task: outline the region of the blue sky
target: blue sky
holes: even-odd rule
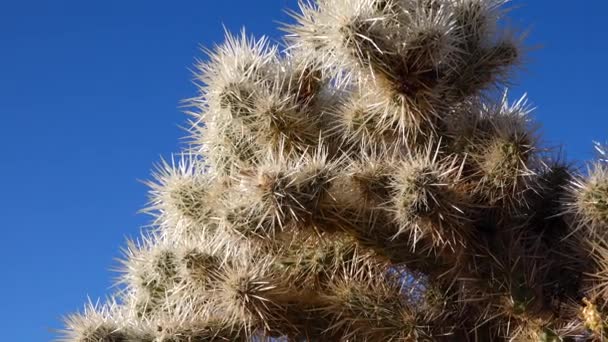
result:
[[[279,37],[276,22],[289,20],[282,9],[295,6],[296,0],[165,1],[121,0],[88,1],[72,0],[42,1],[0,1],[0,213],[2,234],[0,240],[0,327],[4,341],[47,341],[53,338],[52,329],[61,327],[60,316],[82,307],[88,296],[98,298],[109,293],[115,274],[111,271],[126,236],[135,236],[149,218],[136,212],[146,203],[146,187],[137,181],[147,179],[153,163],[179,149],[185,117],[178,102],[195,94],[190,70],[196,57],[204,57],[199,47],[222,42],[223,25],[235,32],[245,25],[249,33]],[[608,2],[588,1],[583,5],[570,2],[518,1],[511,18],[512,25],[531,29],[530,45],[542,47],[530,52],[527,65],[510,94],[517,96],[526,92],[537,109],[535,115],[543,124],[543,139],[554,147],[563,144],[570,159],[582,160],[592,156],[591,140],[608,140],[607,92],[608,30],[605,25]]]

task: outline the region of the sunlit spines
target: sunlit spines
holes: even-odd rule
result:
[[[304,62],[286,58],[276,61],[274,74],[265,74],[253,90],[249,92],[246,99],[237,97],[232,100],[242,107],[238,115],[219,115],[226,110],[218,109],[220,114],[213,116],[213,107],[208,108],[211,116],[200,118],[200,122],[193,121],[192,134],[202,154],[206,155],[212,169],[221,174],[234,176],[241,170],[253,166],[271,154],[277,156],[298,155],[314,149],[323,135],[316,98],[322,87],[323,81],[317,71]],[[246,107],[246,115],[242,112]]]
[[[450,334],[451,328],[449,323],[444,320],[445,316],[440,308],[434,307],[419,295],[423,292],[411,291],[422,279],[413,274],[408,277],[390,270],[379,265],[360,265],[353,264],[345,266],[352,271],[346,271],[340,276],[334,278],[328,290],[324,296],[325,304],[320,311],[333,320],[330,329],[339,333],[343,338],[348,339],[366,341],[392,341],[433,340],[435,334],[439,335]]]
[[[290,48],[305,56],[311,54],[310,60],[317,60],[321,68],[333,75],[350,80],[359,72],[379,73],[389,78],[397,76],[399,70],[409,72],[409,76],[415,76],[417,72],[429,71],[450,58],[451,35],[450,15],[450,4],[437,2],[431,5],[424,1],[344,0],[338,1],[320,1],[315,4],[300,2],[301,14],[293,14],[297,23],[287,27]]]
[[[412,126],[435,125],[447,108],[505,79],[510,67],[520,59],[519,40],[506,34],[499,37],[494,23],[501,17],[503,1],[468,0],[448,2],[408,1],[343,0],[339,1],[322,1],[315,5],[301,4],[302,15],[294,15],[298,23],[287,28],[292,35],[290,48],[301,54],[313,54],[309,59],[318,61],[319,68],[338,80],[340,86],[372,79],[375,87],[385,92],[388,99],[401,109],[402,115],[407,116]]]
[[[285,87],[297,86],[288,84],[291,80],[279,79],[274,81],[273,85],[254,98],[253,110],[249,119],[242,124],[247,133],[252,135],[263,150],[267,150],[275,154],[303,153],[317,146],[321,134],[318,119],[318,114],[311,112],[301,101],[305,101],[295,88],[292,92],[285,92]],[[295,74],[288,77],[297,77]]]
[[[208,170],[202,160],[190,154],[180,156],[178,160],[172,158],[171,162],[163,161],[158,165],[153,173],[154,181],[145,182],[150,189],[148,206],[144,211],[150,213],[156,218],[154,223],[159,229],[159,233],[171,239],[187,238],[200,235],[213,224],[213,214],[215,207],[215,197],[220,193],[219,189],[223,185]]]
[[[138,327],[142,331],[154,337],[153,342],[179,342],[202,341],[247,341],[247,337],[244,333],[244,327],[240,326],[231,326],[217,317],[215,317],[213,312],[204,307],[197,307],[188,301],[179,299],[181,300],[175,301],[163,311],[141,322]]]
[[[225,43],[216,47],[214,51],[208,51],[209,61],[205,62],[199,62],[197,66],[197,79],[200,83],[200,97],[192,100],[193,104],[200,109],[201,120],[244,119],[251,113],[251,101],[256,92],[265,87],[267,82],[276,74],[277,56],[277,50],[275,46],[271,46],[266,38],[256,39],[248,38],[243,31],[238,37],[227,33]]]
[[[442,113],[452,103],[446,103],[445,94],[451,85],[446,82],[445,76],[447,70],[452,70],[459,60],[457,45],[460,37],[455,34],[453,28],[453,22],[450,16],[451,7],[449,2],[415,0],[411,1],[395,1],[392,6],[397,14],[397,22],[392,26],[386,27],[386,31],[394,48],[394,52],[390,51],[377,56],[370,64],[370,69],[378,87],[386,91],[397,105],[410,116],[410,120],[417,127],[427,125],[434,126]]]
[[[239,36],[227,35],[225,43],[208,52],[209,61],[198,63],[196,76],[199,88],[199,95],[189,101],[191,108],[191,139],[196,151],[205,155],[212,169],[219,174],[230,175],[254,161],[261,148],[256,145],[254,137],[244,129],[243,123],[250,119],[254,112],[255,99],[263,95],[277,77],[278,56],[276,47],[269,44],[266,38],[255,40],[246,36],[244,32]]]
[[[341,204],[356,211],[364,212],[384,209],[390,198],[391,184],[391,179],[395,171],[395,166],[398,165],[397,159],[393,153],[375,153],[364,153],[350,161],[341,175],[340,182],[340,186],[336,191],[336,197]]]
[[[576,229],[593,236],[595,233],[599,237],[606,237],[606,230],[608,226],[608,164],[599,161],[589,165],[587,177],[579,176],[574,178],[567,187],[568,195],[564,202],[564,213],[572,215],[574,224]]]
[[[604,144],[594,141],[594,147],[598,155],[597,158],[600,161],[604,163],[608,162],[608,147]]]
[[[206,305],[218,285],[220,271],[244,255],[248,255],[251,251],[242,244],[237,252],[218,231],[198,241],[185,242],[179,241],[173,249],[176,256],[177,272],[176,284],[169,295],[170,305],[186,305],[191,311],[206,313]]]
[[[122,266],[119,284],[125,286],[122,296],[135,317],[143,318],[152,315],[166,307],[166,299],[179,281],[178,274],[179,262],[175,247],[168,244],[156,241],[152,238],[146,238],[139,242],[128,241],[128,245],[124,250],[124,258],[121,262]]]
[[[382,90],[386,99],[398,108],[393,119],[401,125],[399,133],[405,133],[402,116],[407,118],[411,127],[431,123],[439,113],[438,109],[443,87],[441,68],[450,68],[454,43],[450,25],[448,4],[429,8],[421,1],[399,1],[389,2],[374,0],[321,1],[317,5],[301,4],[302,15],[294,15],[299,23],[287,28],[292,34],[291,47],[301,54],[314,53],[310,60],[318,60],[319,68],[337,80],[339,86],[368,79],[371,86]]]
[[[589,257],[588,263],[583,270],[582,282],[585,296],[592,301],[597,301],[604,303],[608,303],[608,246],[603,237],[597,235],[591,236],[586,232],[580,232],[580,236],[576,237],[580,239],[579,247],[584,250],[580,251]]]
[[[218,281],[209,305],[212,315],[216,317],[229,326],[242,327],[246,336],[251,336],[257,331],[269,331],[273,329],[273,324],[286,324],[285,310],[279,298],[287,291],[284,279],[273,267],[274,260],[270,257],[265,258],[243,259],[237,259],[221,268],[218,272]]]
[[[328,211],[332,209],[332,200],[329,196],[329,189],[334,178],[337,163],[328,161],[324,153],[320,152],[312,157],[303,154],[299,159],[293,160],[271,157],[255,169],[241,173],[239,190],[244,198],[243,207],[239,209],[242,213],[240,221],[244,218],[255,220],[251,226],[261,228],[270,237],[276,232],[289,227],[311,228],[322,224]],[[260,227],[260,223],[268,226],[266,228]]]
[[[361,59],[367,59],[367,47],[376,45],[374,40],[369,37],[374,29],[382,24],[387,18],[378,11],[376,0],[350,0],[328,1],[323,0],[316,3],[304,2],[299,3],[300,13],[292,12],[292,16],[296,19],[296,24],[288,26],[286,30],[289,34],[288,39],[290,50],[315,64],[329,76],[338,76],[343,84],[350,82],[356,76],[357,70],[360,66]],[[365,43],[365,47],[360,46]]]
[[[224,312],[214,310],[211,302],[216,300],[218,291],[225,289],[226,283],[235,280],[244,270],[254,266],[265,266],[260,272],[268,272],[270,261],[258,264],[260,254],[254,249],[244,243],[231,242],[225,241],[225,237],[211,234],[205,238],[195,241],[167,241],[147,240],[140,243],[130,243],[123,264],[121,283],[125,285],[120,294],[130,318],[138,320],[160,320],[177,315],[185,320],[197,317],[226,323],[234,328],[238,325],[236,321],[225,322]]]
[[[452,2],[452,17],[455,24],[454,30],[459,39],[458,49],[460,50],[458,62],[448,73],[447,79],[450,84],[450,93],[454,96],[454,100],[462,100],[474,94],[506,81],[512,66],[518,64],[522,58],[521,38],[516,37],[512,34],[498,28],[497,24],[506,12],[505,6],[510,0],[457,0]]]
[[[210,121],[202,125],[193,125],[190,130],[194,141],[198,146],[192,153],[203,155],[210,171],[219,176],[231,176],[237,174],[241,169],[249,167],[254,164],[259,160],[262,148],[253,137],[241,127],[230,122],[226,123]]]
[[[462,168],[462,162],[452,157],[440,157],[438,148],[427,147],[425,151],[414,153],[395,166],[395,173],[392,178],[390,186],[391,192],[390,209],[394,214],[394,218],[399,227],[397,235],[405,234],[409,236],[414,247],[423,238],[430,239],[435,247],[439,247],[464,245],[469,234],[467,226],[467,209],[470,204],[467,199],[467,195],[459,187]]]
[[[476,186],[476,191],[482,200],[492,205],[502,205],[508,210],[518,207],[526,207],[525,195],[536,190],[538,186],[537,170],[543,166],[539,156],[538,139],[529,117],[530,109],[524,97],[510,105],[505,93],[501,102],[494,105],[484,105],[475,137],[471,146],[471,159],[475,164],[477,174],[475,178]]]
[[[319,303],[319,297],[325,290],[332,279],[344,275],[344,271],[350,269],[345,266],[355,264],[362,267],[369,266],[381,259],[371,249],[361,246],[355,238],[344,232],[337,231],[329,233],[305,232],[293,234],[290,240],[286,241],[278,251],[276,265],[280,270],[284,271],[289,283],[293,284],[292,295],[300,302],[311,305]]]
[[[360,150],[366,151],[392,147],[401,143],[411,128],[407,120],[398,120],[400,116],[400,109],[392,104],[371,86],[367,88],[363,87],[354,89],[350,94],[344,94],[342,102],[332,107],[328,112],[330,121],[329,133],[341,142],[347,150],[352,149],[352,153],[356,153]],[[401,132],[395,132],[395,126],[400,126]],[[402,135],[398,133],[407,133]]]
[[[154,336],[132,324],[128,320],[120,311],[119,304],[114,301],[110,301],[104,305],[90,303],[86,305],[84,311],[78,314],[72,314],[64,319],[66,327],[58,341],[69,342],[95,342],[104,341],[113,342],[117,341],[124,342],[154,342]]]

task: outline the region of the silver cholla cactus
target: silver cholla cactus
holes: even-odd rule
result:
[[[159,164],[150,183],[149,211],[155,226],[125,248],[119,289],[105,304],[89,304],[82,313],[67,316],[62,340],[71,342],[338,341],[600,341],[608,340],[608,170],[606,149],[598,143],[599,157],[581,172],[541,145],[526,97],[510,103],[505,88],[513,69],[523,61],[522,35],[503,30],[500,21],[508,11],[507,0],[318,0],[301,3],[281,47],[242,35],[230,36],[197,66],[199,94],[191,100],[190,147],[174,159]]]

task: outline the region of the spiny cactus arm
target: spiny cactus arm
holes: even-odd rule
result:
[[[154,217],[154,230],[139,243],[128,243],[117,300],[67,319],[65,341],[241,341],[286,338],[293,340],[364,341],[464,340],[557,341],[574,338],[603,341],[608,320],[608,255],[605,237],[608,174],[603,156],[584,175],[546,153],[536,133],[525,97],[513,103],[491,92],[506,83],[511,69],[523,59],[519,39],[496,24],[505,13],[504,0],[319,0],[314,4],[302,2],[294,24],[286,27],[288,45],[284,53],[264,39],[228,35],[226,43],[209,52],[209,61],[198,63],[199,94],[191,100],[191,145],[179,161],[161,162],[151,183],[149,211]]]
[[[566,213],[574,215],[574,222],[578,228],[591,235],[599,234],[599,236],[605,236],[606,228],[608,224],[608,195],[608,164],[598,161],[589,166],[586,177],[581,176],[575,177],[570,183],[568,188],[570,197],[565,204]]]
[[[154,180],[145,182],[149,189],[149,202],[147,208],[142,211],[154,216],[153,226],[158,227],[157,232],[170,240],[177,240],[189,235],[197,236],[206,229],[213,229],[215,222],[213,215],[216,200],[223,189],[222,177],[216,177],[205,170],[208,168],[200,157],[190,153],[186,153],[178,157],[172,157],[170,162],[163,160],[157,165],[155,171],[151,174]]]
[[[433,125],[446,108],[504,80],[510,69],[519,59],[518,42],[496,28],[496,23],[502,15],[502,1],[469,0],[459,1],[429,1],[371,0],[359,1],[342,0],[338,1],[319,1],[314,4],[301,4],[301,14],[294,14],[297,23],[287,27],[290,47],[318,64],[325,74],[338,79],[338,84],[347,83],[372,82],[378,95],[376,101],[386,107],[388,117],[399,129],[401,133],[419,129],[421,125]]]
[[[72,342],[72,341],[85,342],[89,342],[106,341],[110,342],[119,341],[136,342],[153,341],[153,335],[141,327],[138,322],[131,321],[125,316],[123,308],[120,307],[115,300],[108,300],[107,303],[102,305],[89,302],[82,313],[72,314],[64,319],[66,326],[59,341]]]

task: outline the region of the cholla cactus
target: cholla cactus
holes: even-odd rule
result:
[[[64,342],[155,341],[251,341],[264,340],[323,341],[575,341],[604,341],[608,339],[608,172],[606,149],[597,144],[600,155],[584,173],[555,157],[539,140],[526,98],[510,103],[505,89],[511,70],[522,61],[521,36],[503,30],[498,22],[505,16],[507,0],[318,0],[314,3],[302,2],[287,33],[284,48],[245,35],[231,36],[198,65],[199,94],[191,100],[191,143],[181,156],[159,165],[150,184],[150,211],[156,227],[126,248],[118,292],[104,305],[88,305],[84,312],[67,317]]]

